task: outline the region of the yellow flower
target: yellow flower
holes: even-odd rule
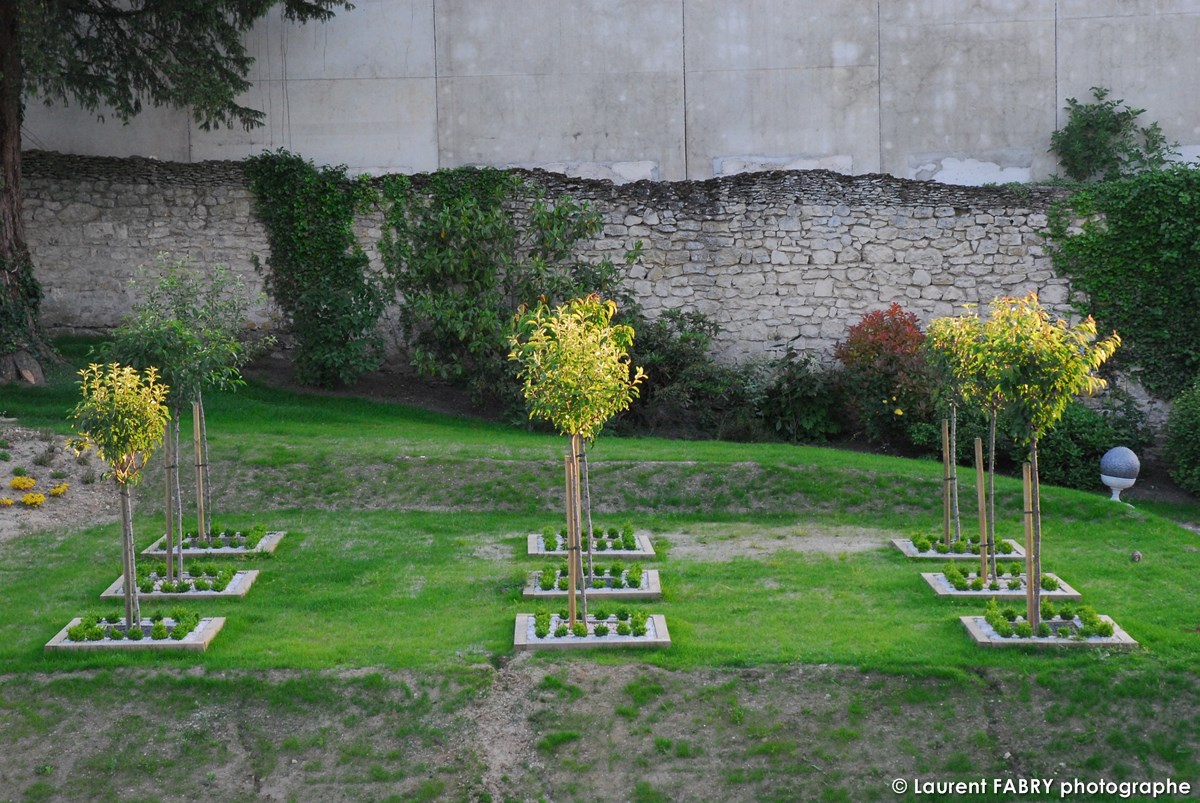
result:
[[[36,481],[34,478],[26,476],[16,476],[10,482],[10,487],[15,490],[22,491],[27,491],[31,489],[36,485]]]
[[[14,500],[10,498],[4,497],[0,499],[0,507],[8,507],[14,505]]]
[[[63,482],[52,487],[49,492],[51,497],[60,497],[65,494],[69,487],[67,483]]]
[[[896,408],[893,413],[897,416],[902,416],[904,411],[900,408]]]
[[[41,506],[45,501],[46,497],[40,493],[27,493],[22,498],[22,504],[29,508],[36,508]]]

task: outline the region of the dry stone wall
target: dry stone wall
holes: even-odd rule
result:
[[[967,304],[985,304],[993,297],[1037,290],[1048,307],[1067,312],[1068,282],[1054,274],[1042,237],[1048,209],[1059,190],[960,187],[881,176],[847,176],[822,170],[756,173],[695,182],[614,184],[535,171],[528,175],[554,196],[563,192],[592,203],[606,220],[602,236],[588,246],[585,257],[620,259],[638,240],[643,243],[642,257],[629,269],[627,282],[651,316],[671,308],[704,311],[723,326],[718,350],[725,359],[772,356],[795,350],[827,357],[848,328],[869,311],[897,302],[923,320],[961,312]],[[257,291],[263,286],[251,259],[268,257],[265,230],[252,214],[252,200],[240,162],[177,164],[148,160],[64,156],[32,152],[25,160],[25,215],[38,275],[45,289],[44,320],[53,331],[93,331],[111,328],[130,307],[129,281],[140,265],[151,265],[159,251],[232,267]],[[359,231],[370,254],[380,229],[378,218],[360,220]],[[270,325],[273,310],[267,302],[255,308],[255,325]]]

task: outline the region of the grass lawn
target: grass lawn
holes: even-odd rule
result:
[[[512,656],[512,616],[538,607],[520,598],[526,574],[543,562],[523,555],[526,534],[560,522],[563,438],[364,400],[295,394],[254,385],[207,402],[217,520],[289,531],[274,557],[247,561],[263,572],[246,599],[203,603],[203,614],[228,617],[225,628],[205,655],[46,655],[40,647],[73,615],[117,608],[97,596],[119,573],[118,525],[24,537],[0,546],[0,657],[3,772],[26,798],[175,798],[215,788],[234,799],[707,799],[899,799],[888,788],[889,773],[951,779],[1051,771],[1086,779],[1197,779],[1200,705],[1198,682],[1200,537],[1175,522],[1200,522],[1195,505],[1111,504],[1103,494],[1044,487],[1044,563],[1142,643],[1135,652],[977,650],[956,620],[982,604],[934,599],[919,572],[885,541],[941,527],[938,464],[818,448],[602,437],[593,448],[592,492],[599,526],[632,521],[655,540],[665,598],[639,606],[667,615],[674,646],[666,651]],[[65,414],[76,401],[69,367],[42,389],[4,388],[0,408],[26,425],[66,431]],[[123,718],[142,751],[122,740],[82,739],[66,759],[52,748],[98,719]],[[1001,537],[1020,537],[1020,484],[1004,477],[997,482]],[[140,548],[160,533],[157,492],[142,489],[135,528]],[[874,549],[827,547],[831,537],[848,532],[879,540]],[[975,528],[972,489],[964,486],[964,529]],[[244,713],[244,725],[217,726],[214,712]],[[79,363],[87,341],[65,341],[63,352]],[[175,792],[156,791],[154,776],[178,777]],[[627,762],[622,744],[638,745]]]

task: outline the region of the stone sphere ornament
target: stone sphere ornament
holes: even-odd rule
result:
[[[1140,462],[1136,454],[1126,447],[1119,446],[1111,449],[1102,456],[1100,463],[1100,473],[1102,482],[1112,491],[1111,500],[1120,501],[1120,492],[1133,486],[1140,470]]]

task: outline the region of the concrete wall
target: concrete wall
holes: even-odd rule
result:
[[[638,240],[645,244],[641,258],[628,269],[626,281],[651,316],[668,309],[700,310],[723,326],[717,349],[725,359],[784,355],[789,349],[829,357],[835,343],[867,312],[897,302],[923,319],[961,313],[969,303],[985,304],[997,295],[1019,295],[1034,289],[1055,312],[1067,313],[1068,282],[1054,275],[1041,236],[1055,191],[1037,188],[1022,196],[1002,188],[970,188],[878,176],[851,177],[828,171],[772,171],[689,182],[637,182],[624,185],[541,172],[530,174],[553,198],[565,193],[589,203],[604,217],[603,235],[583,247],[584,259],[611,257],[616,264]],[[253,293],[263,286],[251,263],[269,257],[265,231],[252,212],[253,201],[240,162],[182,164],[141,159],[86,158],[30,152],[26,158],[25,214],[36,273],[45,290],[43,321],[53,331],[93,331],[111,328],[132,305],[129,280],[164,251],[200,264],[224,263],[242,275]],[[380,232],[379,213],[359,220],[360,239],[373,259]],[[253,310],[256,324],[271,325],[271,307],[261,304]]]
[[[1103,86],[1147,112],[1190,157],[1200,156],[1200,96],[1191,89],[1200,66],[1200,0],[739,0],[362,0],[327,24],[297,26],[270,15],[247,35],[254,86],[242,101],[266,112],[266,126],[253,131],[199,131],[183,112],[156,109],[129,124],[93,124],[94,114],[28,104],[25,147],[85,154],[142,155],[177,161],[236,158],[281,145],[322,163],[343,163],[364,173],[418,172],[467,164],[541,166],[571,175],[626,179],[683,180],[769,168],[827,168],[850,174],[884,172],[897,176],[969,184],[1045,178],[1057,169],[1046,149],[1068,96],[1088,100],[1090,86]]]

